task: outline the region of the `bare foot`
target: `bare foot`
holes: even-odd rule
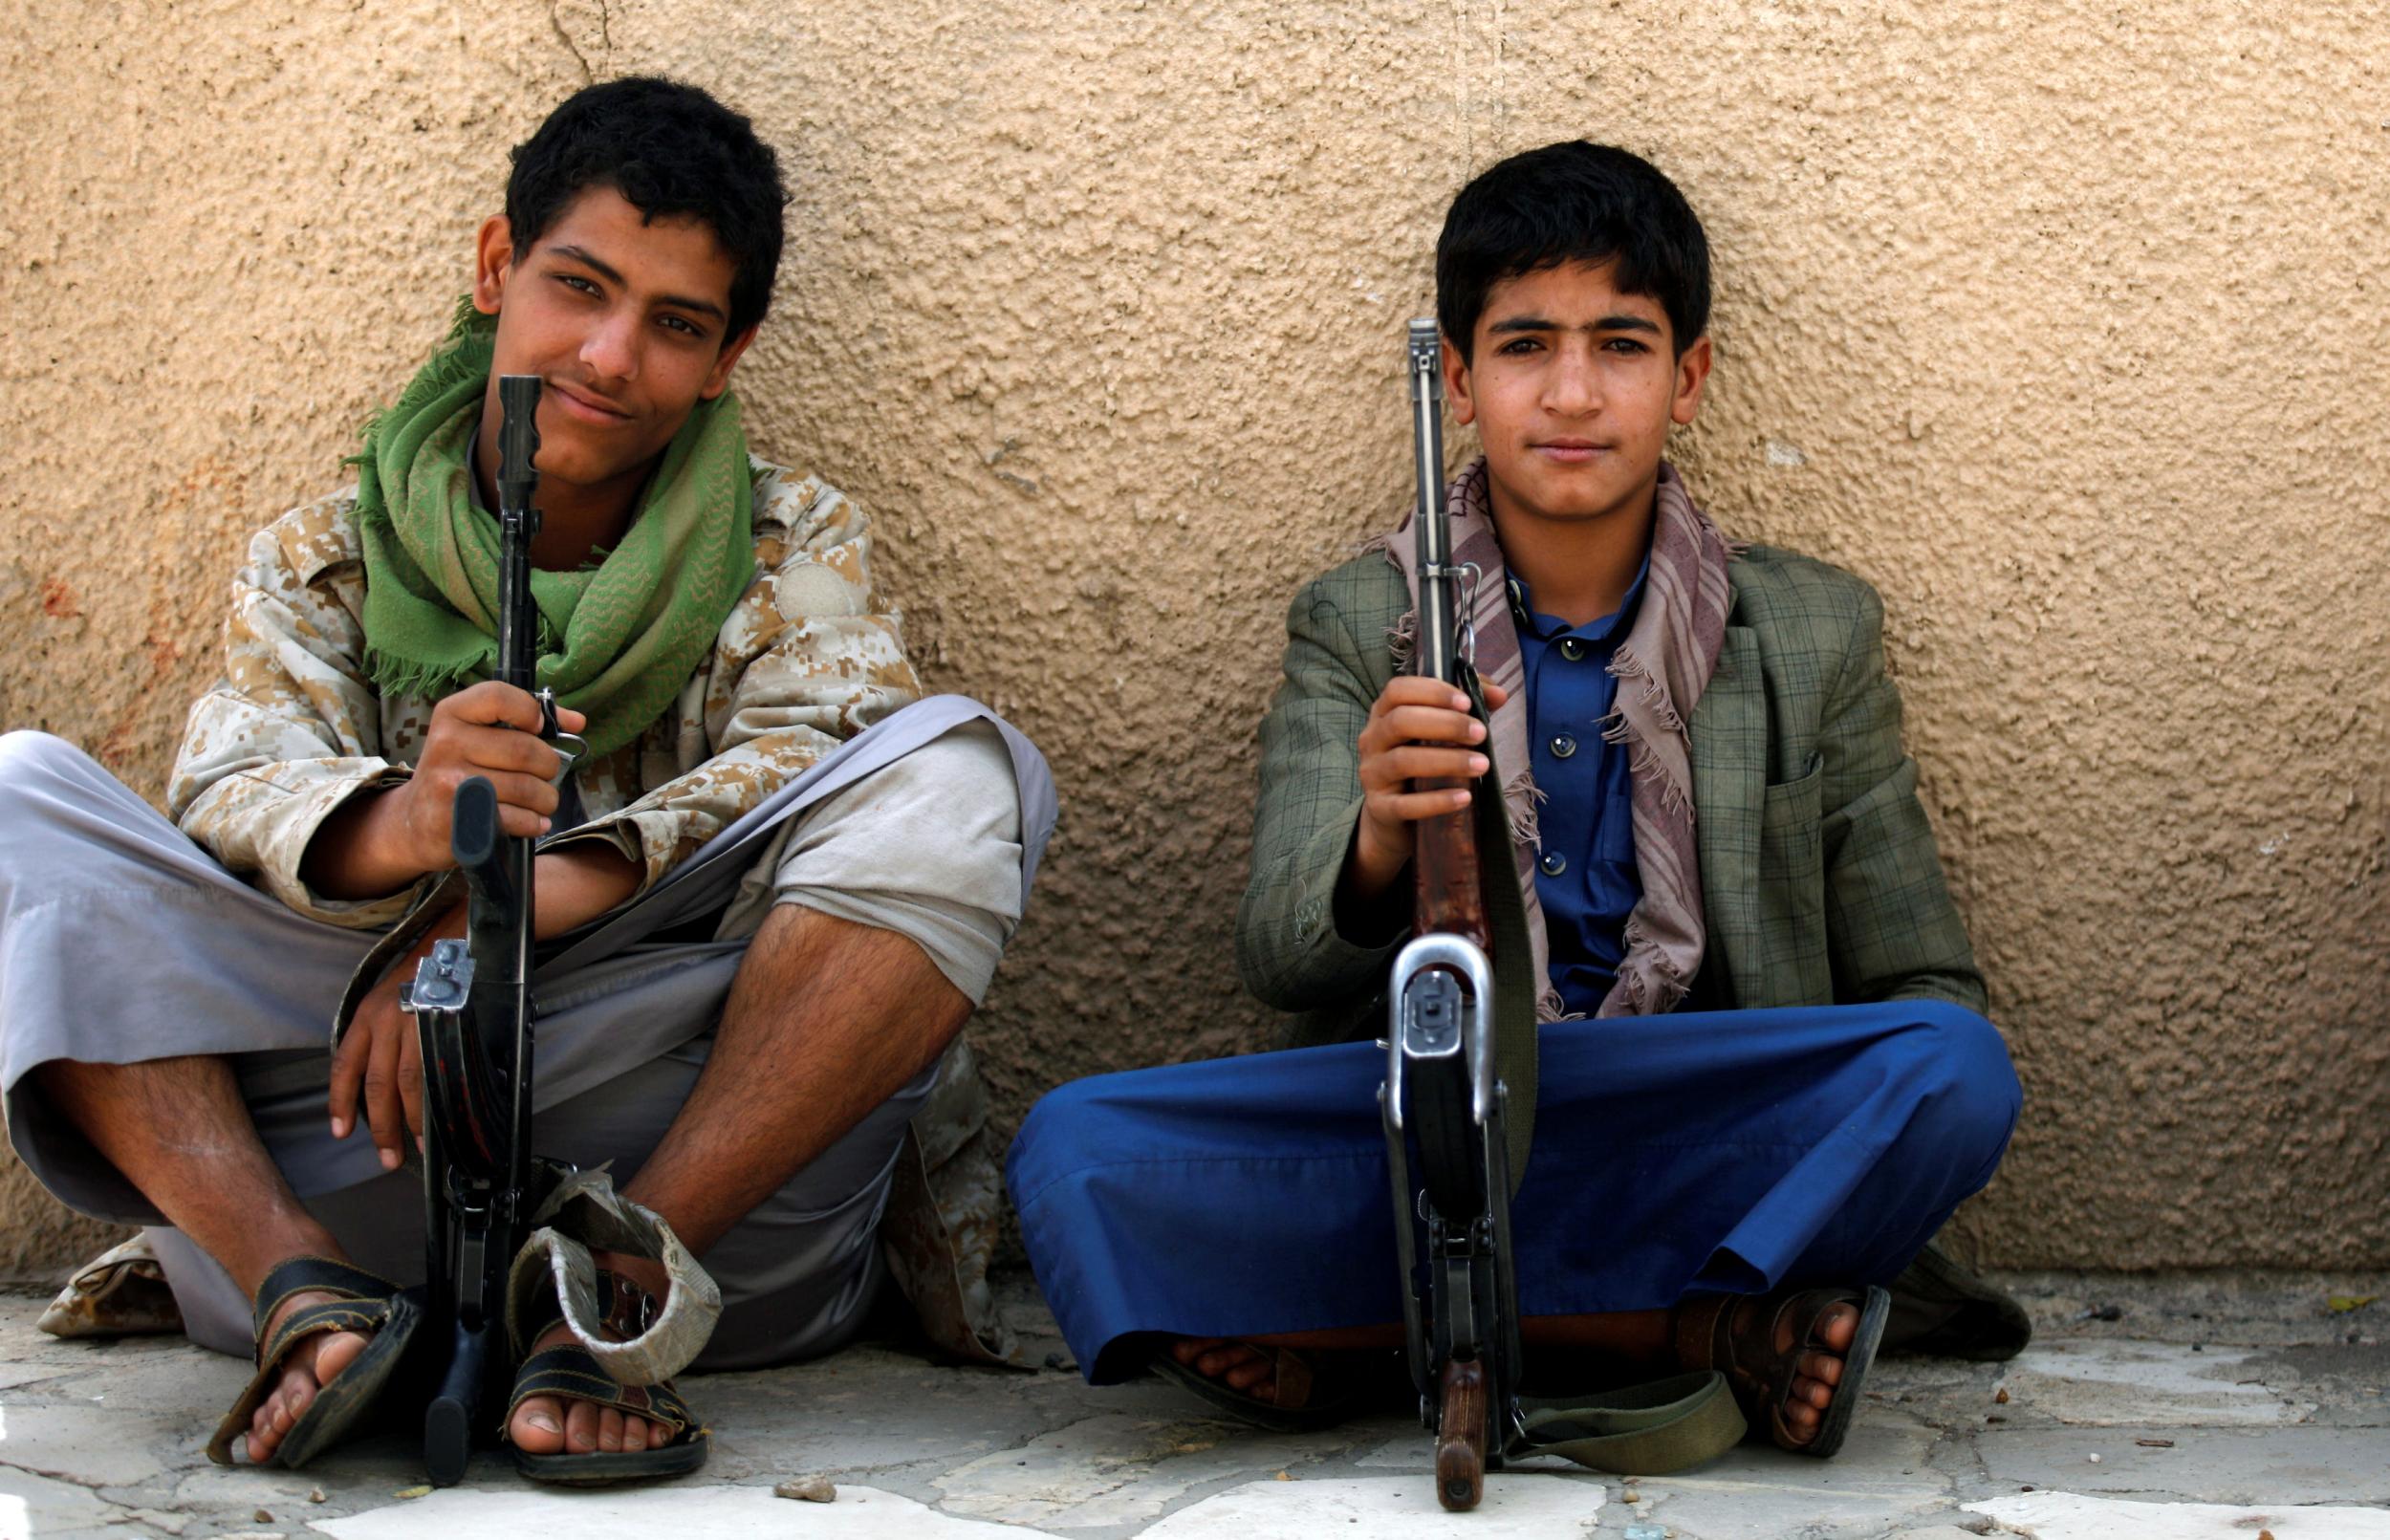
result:
[[[281,1381],[253,1413],[251,1428],[245,1440],[247,1461],[252,1465],[267,1463],[313,1401],[319,1389],[355,1361],[370,1340],[368,1334],[349,1332],[321,1332],[303,1339],[284,1359]],[[269,1319],[266,1334],[268,1338],[289,1313],[304,1305],[336,1300],[340,1296],[322,1291],[296,1293]]]
[[[1247,1343],[1222,1338],[1179,1338],[1167,1348],[1173,1358],[1199,1374],[1266,1404],[1279,1405],[1274,1356]]]
[[[509,1418],[508,1438],[516,1447],[532,1454],[641,1451],[666,1445],[674,1436],[668,1426],[590,1401],[571,1398],[528,1397]],[[627,1275],[660,1300],[669,1286],[661,1266],[649,1261],[598,1253],[598,1263]],[[570,1327],[559,1321],[536,1339],[531,1353],[577,1342]],[[606,1340],[621,1340],[619,1333],[603,1332]]]
[[[1814,1334],[1825,1349],[1805,1352],[1796,1363],[1794,1378],[1784,1404],[1783,1420],[1789,1434],[1785,1446],[1797,1448],[1814,1441],[1844,1371],[1844,1355],[1854,1339],[1861,1315],[1857,1306],[1846,1302],[1832,1306],[1815,1319]],[[1780,1324],[1775,1348],[1779,1353],[1792,1350],[1795,1323],[1788,1320]],[[1737,1310],[1748,1311],[1761,1308],[1755,1298],[1739,1304]]]

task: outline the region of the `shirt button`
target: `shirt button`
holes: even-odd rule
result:
[[[1574,755],[1577,749],[1577,743],[1573,736],[1564,733],[1554,736],[1549,745],[1550,751],[1555,759],[1566,759]]]
[[[1568,865],[1565,857],[1556,852],[1548,852],[1542,857],[1539,863],[1541,871],[1547,876],[1557,877],[1566,871]]]
[[[1563,639],[1559,644],[1559,649],[1564,659],[1572,662],[1580,660],[1585,652],[1585,643],[1579,639],[1572,637]]]

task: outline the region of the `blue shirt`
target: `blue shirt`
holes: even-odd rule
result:
[[[1644,584],[1647,560],[1615,612],[1579,627],[1536,612],[1525,582],[1510,578],[1511,601],[1522,653],[1533,777],[1544,797],[1537,813],[1542,844],[1535,882],[1550,943],[1550,978],[1570,1011],[1592,1015],[1611,988],[1623,950],[1623,926],[1640,893],[1632,835],[1630,755],[1623,747],[1603,742],[1602,723],[1613,711],[1618,682],[1607,666],[1628,631]]]

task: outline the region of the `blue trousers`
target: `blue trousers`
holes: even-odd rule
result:
[[[1784,1285],[1883,1283],[1901,1269],[1966,1198],[1987,1184],[2006,1148],[2022,1098],[2003,1039],[1980,1014],[1938,1001],[1570,1021],[1540,1030],[1538,1110],[1532,1157],[1512,1207],[1520,1310],[1528,1316],[1664,1309],[1690,1292],[1761,1292]],[[1093,1076],[1056,1088],[1032,1109],[1008,1160],[1008,1181],[1038,1282],[1089,1380],[1115,1382],[1140,1368],[1137,1333],[1236,1336],[1374,1325],[1401,1319],[1386,1149],[1377,1101],[1385,1052],[1358,1042]]]

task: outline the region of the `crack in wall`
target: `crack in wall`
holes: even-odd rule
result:
[[[548,12],[552,30],[571,54],[579,69],[584,85],[597,83],[602,73],[611,75],[611,16],[605,0],[593,0],[598,19],[598,37],[600,53],[599,64],[593,65],[589,56],[565,22],[564,11],[576,0],[553,0]]]

